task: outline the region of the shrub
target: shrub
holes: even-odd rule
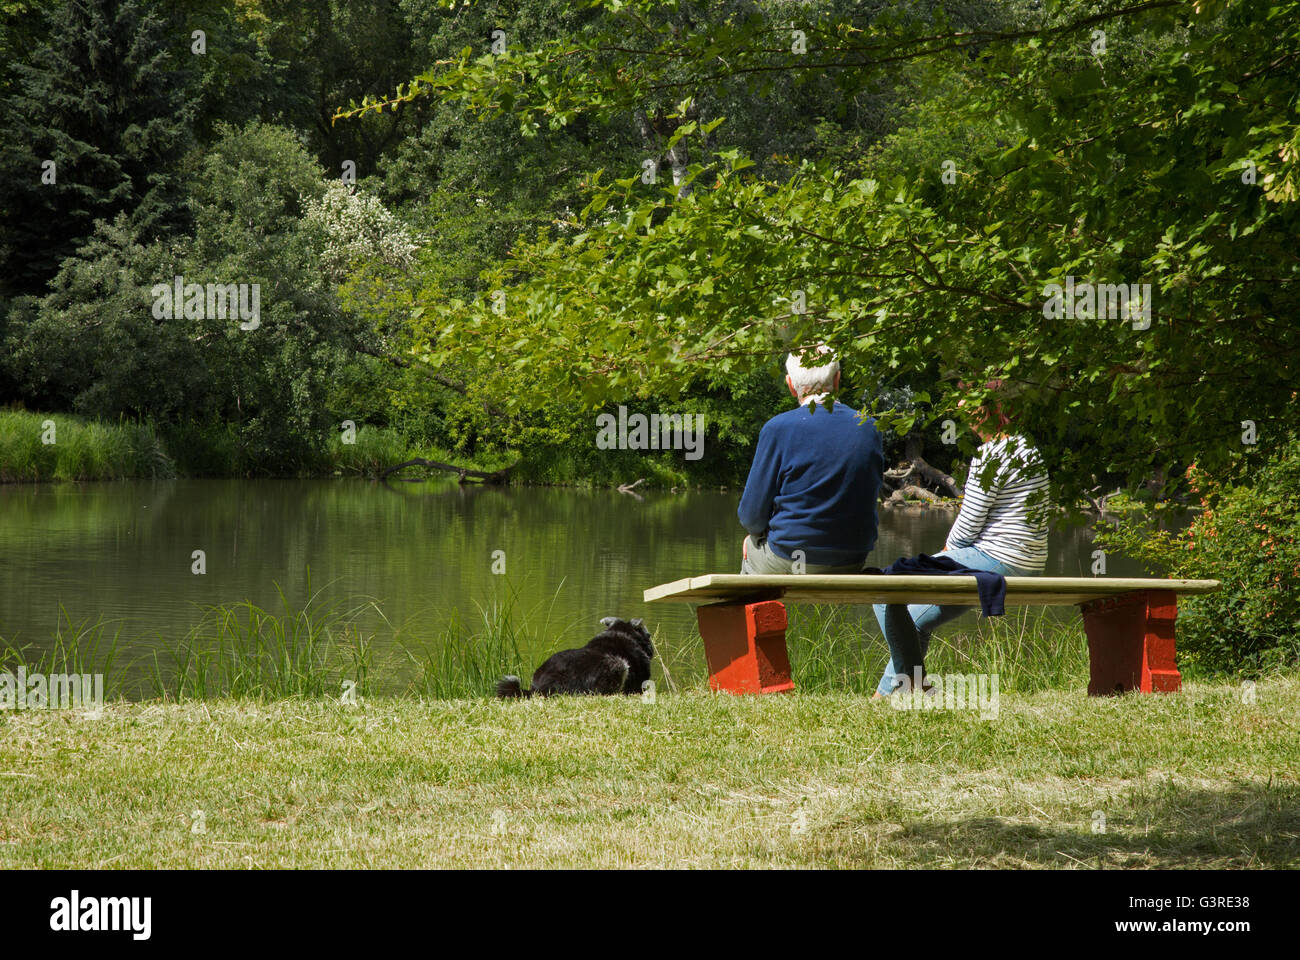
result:
[[[1192,671],[1254,673],[1295,663],[1300,657],[1300,592],[1295,585],[1300,576],[1300,515],[1295,506],[1300,499],[1300,438],[1289,441],[1246,482],[1228,483],[1191,474],[1193,485],[1203,497],[1204,510],[1179,534],[1157,529],[1151,514],[1123,519],[1116,530],[1099,538],[1100,544],[1161,567],[1174,577],[1217,579],[1223,583],[1219,593],[1182,599],[1178,624],[1180,663]]]
[[[376,259],[391,267],[410,268],[418,242],[401,220],[386,209],[378,198],[354,191],[337,179],[329,182],[320,198],[302,197],[305,222],[318,226],[324,233],[326,239],[318,266],[338,283],[345,280],[356,263]]]

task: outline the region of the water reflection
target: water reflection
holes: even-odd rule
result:
[[[124,653],[132,655],[180,637],[198,621],[202,605],[247,600],[267,607],[278,605],[277,582],[293,604],[307,601],[309,569],[312,589],[378,598],[388,618],[419,635],[433,635],[454,611],[465,621],[478,619],[478,607],[513,591],[522,612],[545,620],[551,641],[586,641],[603,615],[643,616],[666,637],[683,636],[694,627],[689,605],[644,605],[643,588],[683,576],[737,570],[742,532],[734,516],[740,492],[643,493],[641,500],[612,491],[457,486],[454,481],[385,484],[356,480],[179,480],[163,482],[0,486],[0,636],[20,643],[47,644],[62,605],[74,621],[103,617],[121,622]],[[872,562],[882,566],[899,556],[941,550],[952,513],[909,509],[884,512]],[[1086,526],[1054,529],[1047,574],[1090,576],[1092,541]],[[1107,571],[1110,575],[1142,574],[1141,567],[1112,556]],[[191,572],[196,549],[205,552],[206,574]],[[504,576],[492,573],[495,550],[504,552]]]

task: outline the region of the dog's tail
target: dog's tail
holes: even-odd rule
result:
[[[521,679],[513,675],[507,675],[497,682],[496,689],[496,696],[502,698],[526,698],[532,696],[532,691],[523,687]]]

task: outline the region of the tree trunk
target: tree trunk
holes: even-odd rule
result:
[[[944,491],[953,497],[963,497],[963,491],[953,478],[929,464],[922,456],[923,438],[918,436],[908,435],[905,440],[905,456],[908,462],[924,480]]]
[[[691,194],[691,185],[683,183],[688,172],[689,162],[689,150],[687,137],[682,137],[665,154],[662,145],[673,135],[679,123],[698,118],[698,107],[692,104],[684,117],[676,121],[666,118],[662,109],[656,110],[652,118],[643,107],[635,112],[635,120],[642,139],[644,148],[654,156],[657,170],[660,160],[667,159],[672,173],[674,185],[678,187],[677,197],[682,198]]]
[[[943,498],[915,484],[907,484],[900,488],[897,492],[902,498],[913,498],[922,500],[929,503],[935,503],[942,502]]]
[[[883,506],[898,506],[905,505],[909,498],[922,500],[927,503],[944,503],[944,499],[930,491],[913,484],[906,484],[892,492],[889,496],[882,501]]]

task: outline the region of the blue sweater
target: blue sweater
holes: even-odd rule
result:
[[[755,539],[766,535],[773,552],[789,560],[795,549],[802,549],[808,564],[846,565],[865,560],[877,540],[877,505],[884,469],[883,443],[871,417],[860,422],[858,412],[837,401],[830,413],[822,406],[803,406],[775,416],[763,426],[738,511],[740,522]]]

